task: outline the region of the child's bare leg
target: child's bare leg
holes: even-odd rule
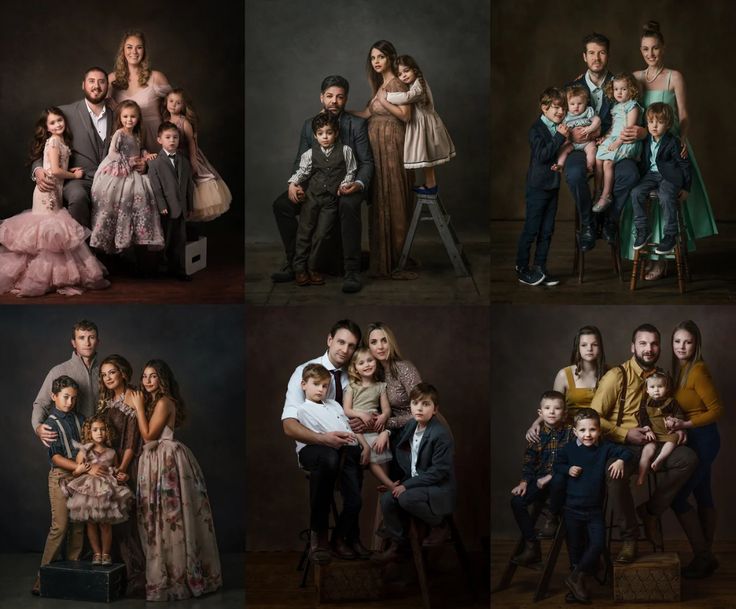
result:
[[[112,525],[108,523],[102,523],[99,525],[101,534],[102,542],[102,553],[109,555],[111,550],[112,540]]]
[[[573,145],[570,143],[566,143],[560,148],[560,152],[556,163],[551,166],[551,169],[554,171],[562,172],[564,168],[564,165],[569,154],[573,149]]]
[[[94,554],[101,554],[102,551],[98,529],[98,524],[94,522],[88,521],[86,524],[86,529],[89,540]]]
[[[639,471],[637,481],[637,485],[643,485],[648,474],[651,461],[656,449],[656,442],[648,442],[642,449],[639,464]]]
[[[602,197],[606,197],[610,196],[612,190],[612,186],[614,177],[614,165],[613,161],[607,160],[603,160],[603,176]]]
[[[594,172],[596,164],[596,158],[597,147],[594,142],[590,142],[585,146],[584,150],[586,157],[586,166],[588,173]]]
[[[436,178],[435,167],[426,167],[424,171],[425,181],[425,186],[428,188],[432,188],[437,185]]]
[[[676,445],[674,442],[669,441],[664,443],[660,452],[656,459],[652,462],[651,467],[652,471],[657,471],[673,451]]]
[[[389,489],[394,488],[394,482],[389,478],[388,473],[388,468],[386,463],[375,463],[371,462],[369,467],[371,472],[375,478]]]

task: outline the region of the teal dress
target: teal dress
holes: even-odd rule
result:
[[[687,142],[688,154],[691,164],[692,185],[684,208],[684,221],[687,233],[687,249],[692,252],[695,248],[695,239],[718,234],[714,216],[700,171],[691,144]],[[675,94],[670,88],[671,71],[668,72],[666,89],[645,91],[642,101],[645,108],[656,102],[664,102],[672,107],[675,119],[671,132],[679,138],[679,118]],[[620,222],[621,253],[626,259],[633,260],[633,245],[635,238],[635,230],[631,203],[627,203],[623,210]],[[660,206],[656,204],[653,208],[650,218],[652,233],[652,242],[659,243],[663,237],[664,221]],[[652,255],[651,258],[673,257],[673,255],[661,256]]]

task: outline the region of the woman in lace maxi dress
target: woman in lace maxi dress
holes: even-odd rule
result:
[[[147,154],[156,153],[160,147],[157,142],[157,130],[161,120],[159,112],[160,101],[172,88],[163,72],[151,69],[144,35],[141,31],[129,31],[124,33],[116,55],[114,72],[109,73],[110,95],[116,104],[127,99],[135,101],[140,107],[142,112],[141,131],[141,146]]]
[[[374,175],[371,186],[372,198],[369,235],[370,257],[369,275],[376,277],[392,277],[398,279],[416,279],[416,272],[395,272],[408,230],[413,210],[413,201],[410,189],[411,182],[404,166],[404,149],[405,125],[412,117],[412,105],[395,105],[381,102],[389,92],[407,92],[408,87],[397,78],[393,70],[393,62],[397,55],[395,48],[389,41],[381,40],[372,45],[367,60],[366,68],[372,89],[373,97],[364,111],[356,114],[368,120],[368,133],[374,160]]]
[[[138,505],[138,525],[146,556],[146,599],[150,601],[165,601],[192,598],[214,591],[222,586],[222,576],[212,513],[201,468],[190,450],[183,444],[174,439],[174,429],[184,420],[184,403],[180,395],[178,384],[168,364],[161,360],[151,360],[145,365],[142,377],[143,393],[136,392],[134,398],[138,426],[145,443],[139,464]]]
[[[125,482],[135,495],[138,459],[141,451],[141,440],[137,425],[132,400],[134,392],[130,385],[132,370],[130,363],[120,355],[109,355],[100,364],[99,402],[98,413],[105,415],[108,423],[114,431],[116,439],[114,447],[120,464],[116,476],[119,482]],[[126,596],[143,597],[145,589],[145,559],[134,516],[127,521],[113,526],[113,555],[117,555],[125,563],[127,577]],[[131,515],[135,513],[135,508],[131,505]]]

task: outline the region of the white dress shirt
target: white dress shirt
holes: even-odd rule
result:
[[[107,107],[103,106],[102,112],[97,116],[90,107],[86,99],[85,104],[93,124],[101,140],[104,141],[107,136],[107,124],[108,119],[107,112]]]
[[[331,373],[332,379],[325,399],[335,400],[335,387],[334,378],[332,371],[337,369],[329,359],[327,350],[323,355],[319,357],[303,363],[295,369],[289,380],[281,417],[281,420],[292,418],[297,418],[297,408],[302,405],[305,400],[305,394],[301,387],[303,368],[310,363],[322,364]],[[341,374],[341,384],[344,392],[347,389],[349,382],[347,371],[345,368],[340,368]]]
[[[306,400],[297,408],[297,418],[301,424],[312,431],[317,433],[336,432],[343,432],[352,433],[348,419],[344,413],[342,406],[333,399],[325,399],[322,403],[318,403]],[[297,441],[296,448],[297,454],[306,444]],[[357,440],[352,443],[357,444]]]
[[[417,475],[416,466],[418,455],[419,447],[421,443],[422,438],[426,428],[420,429],[417,424],[413,437],[412,441],[411,454],[411,476],[414,477]]]

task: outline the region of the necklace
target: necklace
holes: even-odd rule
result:
[[[650,83],[654,81],[660,74],[663,70],[663,66],[660,66],[656,73],[654,74],[653,78],[650,79],[648,76],[649,71],[649,67],[648,66],[645,72],[645,78],[646,82]]]

